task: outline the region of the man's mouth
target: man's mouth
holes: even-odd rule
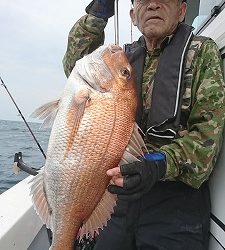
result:
[[[152,16],[148,18],[147,17],[147,21],[154,20],[163,20],[161,17],[157,16]]]

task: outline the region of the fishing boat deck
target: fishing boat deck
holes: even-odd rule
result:
[[[31,244],[28,248],[27,250],[48,250],[50,246],[48,239],[48,237],[47,232],[45,227],[43,226],[34,239]]]
[[[33,208],[32,202],[28,192],[30,192],[28,183],[32,177],[30,176],[19,183],[2,194],[0,196],[0,249],[15,250],[27,250],[25,249],[34,250],[48,250],[49,248],[47,232],[44,228],[42,223]]]

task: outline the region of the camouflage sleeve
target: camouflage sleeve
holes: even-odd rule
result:
[[[83,57],[84,55],[93,52],[97,48],[104,43],[104,29],[107,23],[104,19],[100,18],[90,15],[85,15],[78,20],[69,32],[67,49],[65,55],[63,59],[63,65],[65,73],[68,78],[72,70],[75,65],[76,61]]]
[[[222,61],[216,44],[211,39],[207,39],[203,44],[195,61],[192,65],[193,67],[192,94],[192,106],[187,125],[187,133],[182,138],[176,139],[170,144],[164,146],[160,149],[166,154],[167,160],[167,173],[166,178],[181,181],[195,188],[199,188],[203,182],[207,180],[212,171],[218,156],[221,147],[222,139],[222,135],[225,117],[225,97],[224,82],[222,70]]]

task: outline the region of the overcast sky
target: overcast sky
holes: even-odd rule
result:
[[[66,49],[68,32],[75,22],[80,17],[85,14],[84,10],[86,6],[91,0],[41,0],[37,1],[23,0],[0,0],[0,75],[20,108],[24,116],[30,121],[37,121],[28,117],[33,110],[43,104],[59,97],[64,87],[66,80],[62,66],[62,59]],[[129,16],[130,0],[119,0],[120,18],[120,45],[130,41],[130,20]],[[18,113],[4,88],[0,85],[0,119],[11,120],[22,120],[17,115]],[[106,31],[106,44],[114,42],[114,35],[113,18],[111,18]],[[134,31],[134,39],[139,35],[137,31]]]

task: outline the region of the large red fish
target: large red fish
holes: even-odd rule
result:
[[[142,153],[143,142],[139,134],[135,119],[137,100],[133,71],[124,53],[120,47],[115,45],[101,47],[92,53],[77,62],[68,80],[60,100],[43,106],[35,112],[37,116],[45,117],[48,123],[56,114],[50,137],[46,162],[44,168],[32,181],[31,193],[35,209],[43,221],[53,232],[53,241],[50,250],[72,250],[76,238],[88,234],[92,235],[105,225],[111,214],[116,203],[116,196],[109,193],[106,188],[110,180],[105,172],[119,164],[135,161]]]

